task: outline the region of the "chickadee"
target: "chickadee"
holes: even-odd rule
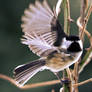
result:
[[[83,46],[82,42],[79,37],[74,35],[70,36],[69,36],[66,34],[64,32],[61,25],[58,20],[56,15],[55,12],[52,11],[46,1],[47,0],[44,0],[43,3],[41,3],[38,1],[35,2],[35,5],[31,5],[30,4],[29,9],[25,10],[25,14],[22,18],[23,23],[22,26],[24,34],[22,41],[22,43],[28,45],[31,51],[40,57],[40,59],[19,66],[14,69],[14,73],[16,82],[20,84],[22,86],[32,77],[38,72],[44,70],[44,69],[48,69],[54,73],[57,74],[58,72],[63,70],[67,68],[79,60],[79,59],[82,54],[83,50]]]

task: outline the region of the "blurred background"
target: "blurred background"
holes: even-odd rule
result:
[[[21,16],[23,16],[24,12],[25,9],[28,8],[29,4],[35,2],[35,0],[0,0],[0,73],[7,75],[11,77],[13,77],[13,69],[17,66],[21,64],[23,64],[36,59],[38,58],[40,58],[36,56],[36,55],[32,53],[26,45],[21,44],[20,38],[22,37],[23,33],[22,34],[21,23]],[[49,86],[36,88],[25,90],[21,90],[13,85],[7,81],[0,79],[0,92],[51,92],[52,89],[55,89],[56,92],[59,92],[60,86],[60,84]],[[76,25],[76,21],[80,14],[80,0],[70,0],[71,10],[71,18],[74,19],[75,23],[71,23],[71,34],[78,34],[78,29]],[[57,79],[52,72],[51,72],[47,70],[40,72],[35,75],[28,83],[35,83],[40,82],[47,81],[55,79]],[[84,70],[80,75],[80,77],[79,81],[82,81],[92,77],[92,62],[89,62],[91,63],[87,65]],[[79,91],[82,92],[92,92],[92,83],[88,83],[88,84],[83,85],[79,87]],[[87,27],[88,31],[92,33],[92,16],[91,16]],[[55,6],[57,0],[49,0],[49,5],[50,3],[51,7],[54,6]],[[85,37],[86,41],[85,40],[84,48],[88,47],[89,45],[89,43],[87,37]],[[59,17],[62,24],[63,26],[63,13],[61,10],[61,13]]]

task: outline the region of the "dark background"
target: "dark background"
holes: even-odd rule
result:
[[[21,44],[20,39],[22,36],[23,35],[21,27],[21,17],[23,14],[25,9],[28,8],[28,7],[30,3],[34,3],[35,0],[0,0],[0,73],[7,75],[11,77],[13,76],[13,69],[17,66],[21,64],[28,63],[26,62],[31,61],[37,59],[38,57],[32,53],[26,45]],[[56,92],[59,92],[60,85],[54,85],[50,86],[42,87],[31,89],[25,90],[21,90],[8,82],[4,80],[0,79],[0,92],[48,92],[46,91],[51,92],[52,89],[55,89]],[[71,23],[71,34],[78,34],[78,29],[76,25],[76,21],[80,14],[80,0],[70,0],[71,2],[71,16],[75,21],[75,23]],[[40,72],[33,77],[28,83],[33,83],[46,81],[54,79],[58,79],[49,71],[45,70],[45,71]],[[84,70],[80,75],[80,80],[78,81],[82,81],[92,77],[92,62],[90,62],[90,63]],[[79,87],[80,92],[92,92],[92,83],[89,83]],[[92,15],[91,17],[88,24],[87,29],[92,33],[91,31],[92,27]],[[89,45],[88,39],[86,38],[85,38],[86,40],[84,46],[84,48],[88,47]],[[63,26],[63,13],[61,10],[60,21],[62,24]],[[51,5],[55,5],[56,1],[57,0],[49,0],[49,2]]]

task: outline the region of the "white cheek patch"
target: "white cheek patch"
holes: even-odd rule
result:
[[[83,44],[81,40],[78,41],[78,42],[80,45],[81,49],[83,49]]]
[[[61,45],[61,48],[66,49],[69,47],[72,42],[73,41],[67,41],[66,38],[64,38]]]

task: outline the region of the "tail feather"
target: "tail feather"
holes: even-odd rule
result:
[[[43,68],[45,64],[45,60],[41,59],[39,60],[38,60],[25,64],[19,66],[14,69],[14,75],[16,82],[22,86],[32,77]]]

